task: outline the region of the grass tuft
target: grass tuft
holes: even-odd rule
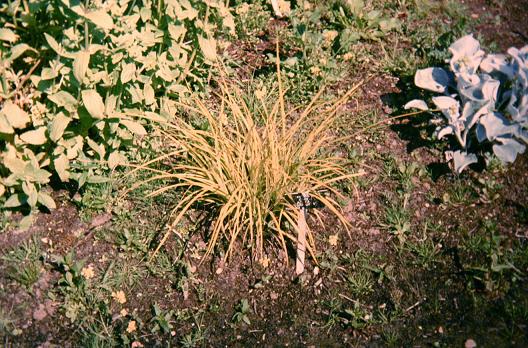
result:
[[[296,109],[286,112],[284,93],[279,79],[279,97],[271,103],[261,95],[255,96],[259,103],[250,105],[242,92],[224,79],[219,79],[219,106],[215,109],[208,106],[197,96],[177,104],[186,112],[203,120],[201,128],[197,128],[182,118],[177,118],[167,123],[157,123],[167,148],[166,153],[140,166],[134,170],[147,169],[155,174],[143,183],[158,180],[165,181],[166,185],[150,193],[153,197],[174,190],[179,191],[181,198],[172,211],[173,227],[180,223],[188,211],[198,206],[211,214],[211,223],[206,256],[210,254],[219,243],[227,242],[226,259],[230,256],[239,241],[258,258],[263,257],[266,244],[276,242],[286,251],[288,242],[296,242],[298,209],[291,197],[297,193],[306,193],[319,202],[348,229],[348,223],[342,214],[336,199],[342,197],[333,184],[361,174],[351,174],[346,167],[346,159],[331,154],[330,150],[337,140],[331,131],[340,107],[361,84],[356,85],[340,99],[332,103],[318,102],[321,90],[304,110]],[[316,254],[313,232],[308,231],[306,247],[314,259]],[[170,228],[154,252],[155,254],[170,235]],[[155,167],[158,163],[169,164],[161,170]]]

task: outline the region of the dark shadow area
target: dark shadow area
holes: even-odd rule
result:
[[[399,122],[390,126],[390,129],[396,132],[401,139],[407,141],[407,152],[410,153],[419,148],[426,147],[432,148],[437,146],[438,142],[431,137],[436,127],[429,122],[432,118],[430,113],[424,112],[424,113],[408,117]],[[414,99],[421,99],[427,101],[431,94],[419,88],[414,85],[414,76],[406,75],[398,77],[398,82],[396,86],[401,92],[395,93],[388,93],[381,96],[382,102],[393,110],[391,116],[397,116],[418,110],[405,110],[404,105],[408,102]]]
[[[433,162],[435,163],[431,163],[426,166],[427,170],[430,174],[432,180],[435,182],[440,178],[446,175],[448,175],[452,172],[447,163],[437,162]]]
[[[452,145],[448,142],[435,139],[433,134],[437,126],[430,122],[434,118],[430,113],[426,112],[416,115],[410,116],[396,122],[389,127],[399,136],[398,137],[406,142],[406,150],[409,154],[421,148],[435,149],[443,152],[447,146]],[[423,90],[414,85],[414,76],[406,75],[400,76],[396,87],[401,91],[397,93],[389,93],[381,96],[382,102],[393,110],[390,117],[392,117],[412,112],[417,110],[405,110],[403,106],[408,102],[414,99],[421,99],[427,101],[431,99],[431,93]],[[436,161],[425,166],[435,182],[442,177],[452,174],[452,171],[447,163],[443,161],[443,156]]]

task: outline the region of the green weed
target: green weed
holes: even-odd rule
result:
[[[358,297],[367,295],[373,291],[373,287],[375,283],[374,279],[370,270],[360,270],[362,271],[355,272],[348,276],[347,275],[347,279],[350,290],[354,296]]]
[[[399,199],[396,199],[396,202],[390,201],[386,202],[384,215],[379,225],[387,230],[396,237],[401,245],[406,241],[407,235],[411,230],[411,225],[410,214],[406,206],[406,196],[404,196],[403,202],[398,202]]]
[[[40,260],[42,253],[40,242],[35,238],[30,239],[30,240],[23,242],[21,246],[9,251],[0,258],[8,264],[6,276],[17,282],[29,291],[31,291],[32,287],[38,280],[40,275],[42,264]]]
[[[174,310],[165,311],[160,308],[158,304],[154,304],[152,309],[153,313],[153,318],[152,316],[151,322],[153,325],[150,332],[155,333],[159,332],[165,334],[170,333],[173,328],[172,322],[173,322]]]
[[[233,323],[238,323],[243,322],[248,325],[252,324],[251,323],[249,317],[251,310],[249,303],[247,299],[244,299],[240,300],[235,309],[235,313],[232,318]]]

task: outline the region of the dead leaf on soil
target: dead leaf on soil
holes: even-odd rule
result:
[[[36,321],[40,321],[47,317],[48,313],[47,313],[44,305],[42,304],[40,304],[38,308],[33,312],[33,317]]]
[[[103,225],[112,220],[112,214],[110,213],[105,213],[103,214],[97,215],[97,216],[93,218],[90,224],[90,229],[92,229]]]

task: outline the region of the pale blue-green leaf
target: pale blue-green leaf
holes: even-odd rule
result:
[[[472,34],[469,34],[457,40],[449,47],[449,51],[455,56],[460,57],[471,57],[478,53],[480,49],[480,43],[474,38]]]
[[[36,188],[34,184],[32,183],[28,183],[27,181],[23,181],[21,186],[22,188],[24,193],[28,196],[32,195],[31,194],[31,193],[36,191]]]
[[[46,33],[44,33],[45,38],[49,46],[58,54],[66,58],[71,58],[71,59],[75,58],[76,53],[70,53],[64,50],[54,38],[50,35]]]
[[[77,104],[77,100],[69,93],[63,90],[60,91],[52,95],[48,96],[48,99],[60,107],[64,107],[69,110],[73,110],[76,108]]]
[[[122,84],[125,84],[130,81],[134,79],[135,79],[136,67],[137,66],[133,63],[129,63],[124,65],[122,70],[121,72],[120,79]]]
[[[25,231],[29,229],[33,223],[34,221],[34,216],[30,214],[30,215],[25,216],[20,220],[18,224],[18,228],[22,231]]]
[[[142,7],[140,11],[140,16],[142,21],[146,23],[151,20],[152,13],[151,9],[146,7]]]
[[[42,184],[45,184],[49,182],[49,178],[51,175],[51,173],[43,169],[34,167],[31,163],[27,163],[24,171],[25,179]]]
[[[57,54],[61,55],[62,50],[60,46],[56,40],[50,35],[46,33],[44,33],[45,38],[48,44]]]
[[[114,24],[112,18],[105,10],[101,9],[98,10],[90,11],[84,14],[86,15],[83,15],[99,27],[105,30],[109,30],[113,28]]]
[[[514,71],[513,67],[510,63],[506,56],[502,54],[489,54],[484,58],[480,64],[480,70],[484,72],[490,74],[495,72],[499,72],[505,75],[510,79],[514,76]]]
[[[496,138],[502,144],[497,144],[493,145],[493,151],[496,156],[504,163],[510,163],[514,162],[518,154],[523,154],[526,148],[525,145],[521,144],[517,140],[510,138]]]
[[[417,99],[415,99],[405,104],[404,109],[408,109],[413,108],[425,111],[429,109],[425,101]]]
[[[479,82],[471,85],[463,86],[459,89],[460,94],[467,100],[477,103],[482,105],[490,101],[490,105],[494,105],[497,98],[498,90],[500,86],[500,81],[494,79],[490,76],[486,74],[482,74],[479,79]]]
[[[109,115],[113,115],[117,113],[117,109],[116,111],[118,97],[115,95],[108,95],[105,101],[105,113],[110,116],[108,117],[114,117]]]
[[[169,33],[172,39],[176,41],[179,41],[181,37],[185,35],[186,31],[186,29],[184,25],[175,25],[171,23],[168,26]]]
[[[3,113],[0,113],[0,133],[7,134],[12,134],[14,133],[14,129],[13,128],[9,123],[6,117]]]
[[[5,157],[3,160],[3,165],[11,171],[12,173],[17,174],[22,174],[24,171],[26,166],[26,162],[23,160],[16,157]]]
[[[9,57],[9,61],[13,61],[19,57],[27,51],[37,52],[36,50],[32,48],[28,45],[24,43],[13,46],[11,49],[11,52]]]
[[[441,68],[433,67],[431,68],[421,69],[416,72],[414,82],[415,80],[415,85],[421,88],[436,92],[442,93],[446,92],[447,88],[450,84],[451,80],[447,72]]]
[[[58,72],[56,70],[49,68],[43,68],[41,74],[41,79],[44,80],[44,81],[53,79],[57,77],[58,76]]]
[[[90,54],[90,55],[94,55],[96,53],[100,51],[111,51],[105,45],[95,44],[90,44],[88,50]]]
[[[19,194],[14,194],[9,197],[4,204],[4,208],[13,208],[18,207],[26,203],[26,201],[27,197],[23,194],[21,193],[17,193]]]
[[[38,192],[35,190],[34,190],[30,192],[27,198],[27,202],[30,207],[32,208],[36,207],[38,200]]]
[[[491,112],[486,114],[480,118],[479,123],[483,126],[485,130],[486,138],[491,141],[498,137],[505,135],[512,134],[517,130],[518,126],[509,122],[506,118],[499,113],[495,112]]]
[[[108,158],[108,164],[111,170],[112,169],[116,168],[119,165],[127,163],[126,162],[126,157],[122,154],[120,153],[116,150],[111,153]]]
[[[443,128],[438,132],[437,137],[438,139],[442,139],[444,136],[449,135],[454,133],[454,130],[453,126],[447,126]]]
[[[213,38],[208,37],[208,38],[202,36],[198,36],[198,40],[199,46],[201,50],[206,61],[207,62],[212,63],[210,62],[215,62],[217,59],[217,47],[216,49],[217,44],[216,40]]]
[[[523,89],[528,89],[528,44],[520,49],[513,47],[509,48],[507,52],[512,56],[513,60],[512,64],[517,78],[519,82]]]
[[[460,115],[460,106],[459,102],[455,99],[451,97],[444,96],[432,97],[432,100],[438,109],[440,109],[449,122],[452,123],[457,121]]]
[[[150,83],[146,83],[144,86],[143,92],[145,99],[145,104],[147,105],[151,105],[155,103],[155,93],[153,88]]]
[[[69,161],[66,155],[62,154],[61,155],[53,160],[53,164],[54,168],[62,182],[68,182],[70,178],[69,167]]]
[[[478,161],[477,157],[474,153],[469,153],[458,150],[458,151],[451,152],[452,157],[454,164],[454,168],[457,173],[461,173],[465,168],[471,164],[479,162]],[[446,153],[447,156],[450,153]]]
[[[479,104],[470,102],[465,102],[461,118],[464,122],[464,128],[469,129],[475,125],[483,115],[489,113],[489,107],[490,109],[489,102],[485,104],[478,110]]]
[[[129,85],[128,91],[131,95],[132,99],[132,104],[141,103],[142,103],[144,98],[143,96],[143,92],[138,86],[134,85],[130,86]]]
[[[487,140],[486,131],[484,126],[479,123],[477,123],[475,128],[475,132],[477,140],[481,143]]]
[[[100,160],[103,160],[105,156],[106,151],[103,145],[96,142],[89,138],[86,139],[86,140],[89,147],[93,150],[98,154]]]

